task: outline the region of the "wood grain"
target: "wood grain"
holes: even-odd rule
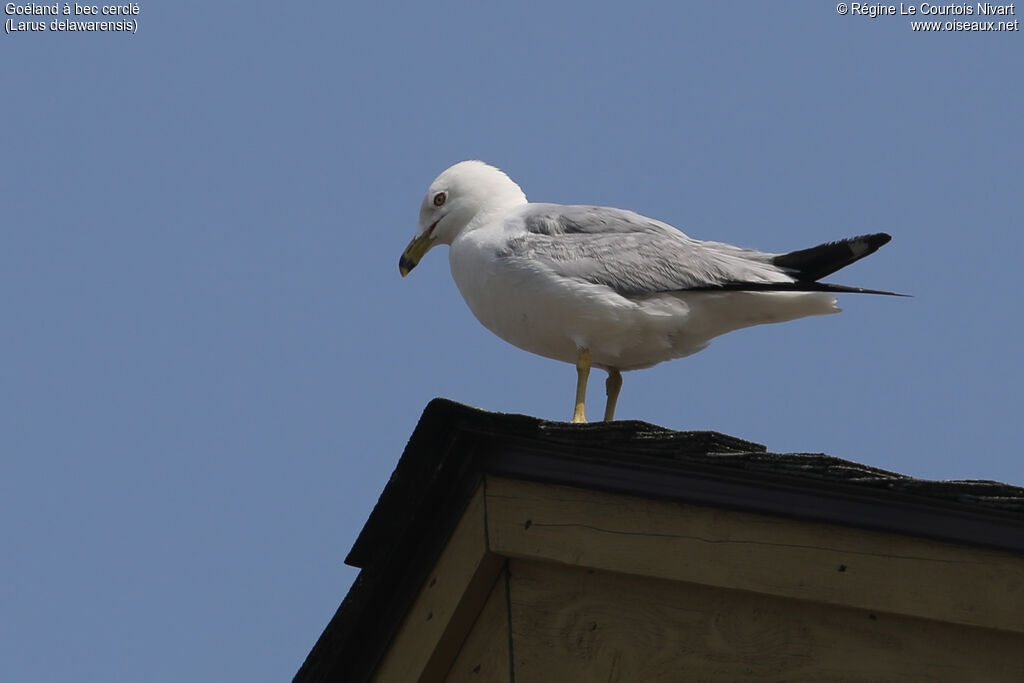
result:
[[[533,561],[511,561],[509,567],[515,683],[545,683],[553,681],[619,681],[623,682],[730,681],[854,682],[861,681],[1024,681],[1024,637],[1016,634],[813,603],[674,581],[646,578]]]
[[[404,683],[443,680],[486,600],[503,563],[502,559],[487,553],[483,486],[474,495],[425,583],[374,673],[373,683]]]
[[[511,672],[508,598],[508,575],[503,570],[496,581],[486,602],[445,679],[445,683],[511,683]]]
[[[676,504],[579,489],[489,477],[487,484],[488,537],[491,551],[512,558],[535,559],[651,577],[669,579],[870,610],[1024,633],[1024,556],[943,543],[925,539],[714,508]]]

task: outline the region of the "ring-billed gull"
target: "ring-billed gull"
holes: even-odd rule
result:
[[[591,366],[607,370],[605,420],[613,419],[623,373],[699,352],[715,337],[740,328],[839,312],[833,292],[852,292],[903,296],[896,293],[820,283],[820,279],[876,251],[891,239],[886,233],[864,235],[785,254],[766,253],[721,243],[693,239],[670,225],[629,211],[616,208],[529,202],[520,187],[503,172],[481,161],[463,161],[444,171],[433,181],[421,206],[417,233],[400,258],[399,269],[404,278],[434,245],[448,244],[452,277],[476,319],[496,335],[525,351],[577,365],[577,384],[573,422],[585,422],[584,401]]]

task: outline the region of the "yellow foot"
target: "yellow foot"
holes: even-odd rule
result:
[[[612,421],[614,418],[614,414],[620,389],[622,385],[622,377],[620,371],[613,369],[608,369],[608,377],[606,381],[606,389],[607,399],[604,417],[604,421]]]
[[[572,422],[577,423],[585,423],[585,400],[587,383],[591,364],[591,358],[589,350],[585,348],[579,348],[576,366],[577,368],[577,386],[575,407]]]

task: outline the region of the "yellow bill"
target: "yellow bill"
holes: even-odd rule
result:
[[[423,256],[431,246],[431,238],[432,230],[427,230],[412,240],[407,247],[400,258],[399,265],[399,270],[402,277],[405,277],[412,269],[416,267]]]

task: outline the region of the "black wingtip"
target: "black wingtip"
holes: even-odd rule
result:
[[[884,233],[873,233],[826,243],[813,247],[776,256],[771,263],[786,271],[798,280],[806,282],[816,281],[833,273],[873,253],[893,239],[890,234]]]
[[[846,240],[841,240],[835,243],[841,244],[844,243],[849,243],[853,244],[860,243],[864,244],[869,250],[865,255],[872,253],[892,240],[892,236],[887,233],[874,233],[854,237]]]
[[[790,282],[770,282],[766,283],[728,282],[691,289],[690,291],[804,292],[858,293],[912,298],[912,295],[888,291],[846,286],[821,282],[819,280],[873,253],[892,240],[892,236],[886,233],[873,233],[822,244],[817,246],[776,256],[772,260],[772,264],[787,272],[795,280]]]
[[[683,291],[719,292],[728,291],[761,292],[822,292],[867,294],[891,296],[913,298],[913,295],[894,292],[818,282],[797,281],[798,282],[790,282],[748,283],[737,282],[691,288]]]
[[[913,295],[889,291],[839,285],[827,283],[811,283],[814,285],[819,286],[806,291],[817,291],[841,293],[855,293],[879,295],[892,296],[908,298],[914,298]],[[801,283],[794,283],[799,287]]]

